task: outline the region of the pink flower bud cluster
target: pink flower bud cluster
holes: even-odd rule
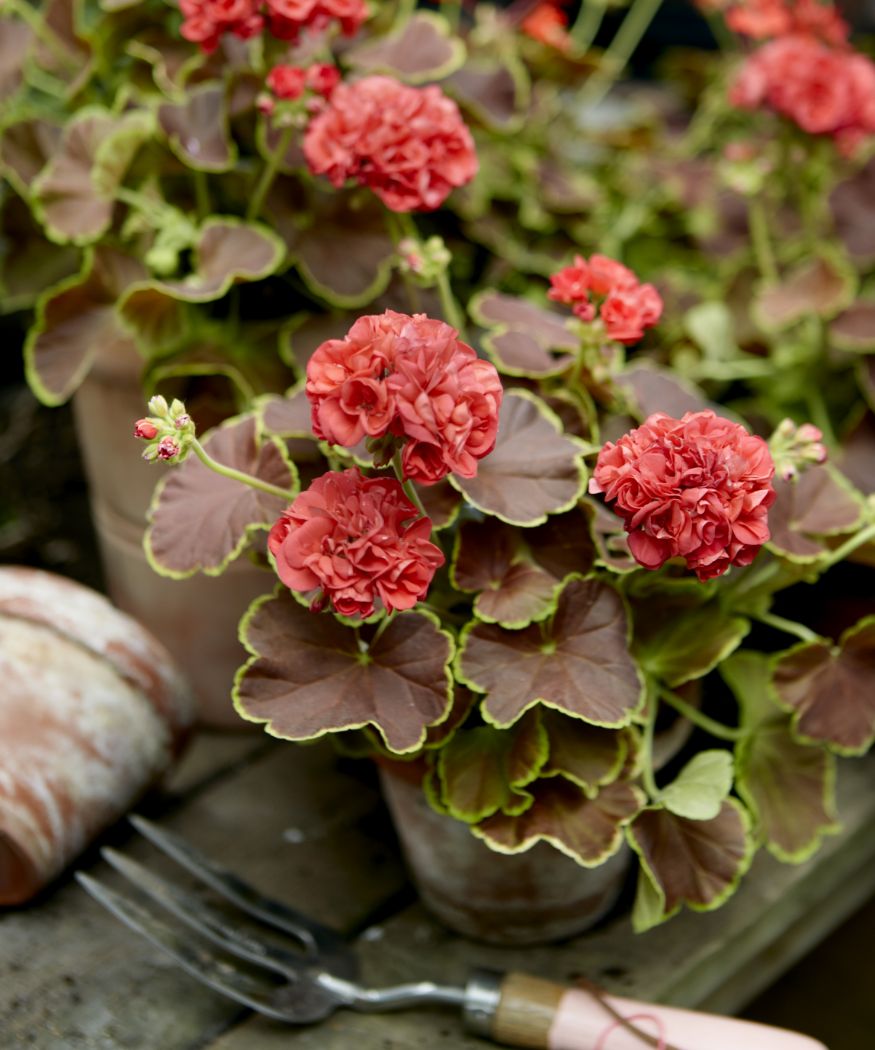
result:
[[[495,447],[502,394],[501,381],[493,364],[478,358],[473,348],[460,341],[456,330],[444,322],[420,314],[411,316],[388,310],[383,314],[360,317],[345,338],[325,341],[308,361],[306,391],[311,404],[313,430],[317,437],[350,448],[366,438],[402,443],[402,467],[405,476],[427,486],[453,472],[468,478],[476,475],[478,461]]]
[[[662,299],[653,285],[640,283],[632,271],[617,261],[595,253],[588,261],[577,255],[573,265],[551,276],[551,288],[547,294],[550,299],[572,306],[573,313],[584,322],[591,322],[599,317],[609,338],[627,345],[638,342],[644,335],[646,329],[655,325],[661,316],[663,308]],[[590,297],[594,295],[601,300],[598,308]]]
[[[371,189],[387,207],[396,212],[429,211],[438,208],[454,188],[465,185],[479,170],[473,140],[457,106],[435,85],[419,88],[405,85],[388,76],[369,76],[352,83],[340,83],[333,92],[327,107],[312,119],[304,136],[303,151],[310,169],[317,175],[325,175],[338,188],[350,178]]]
[[[134,426],[134,436],[149,443],[142,457],[148,461],[181,459],[187,451],[195,435],[195,427],[182,402],[175,398],[169,405],[164,397],[157,395],[150,400],[148,406],[153,415],[137,420]]]
[[[748,433],[742,426],[708,411],[686,413],[680,421],[660,412],[652,415],[639,427],[623,436],[616,444],[609,442],[601,449],[589,487],[591,493],[601,493],[623,519],[631,553],[642,566],[655,571],[669,559],[681,556],[702,581],[721,575],[732,565],[747,566],[770,536],[766,514],[776,495],[772,484],[775,468],[766,441]]]
[[[214,52],[223,34],[230,33],[242,39],[248,39],[261,33],[266,26],[272,35],[283,40],[296,41],[303,30],[322,31],[334,24],[338,24],[345,35],[352,36],[367,18],[366,0],[178,0],[184,17],[181,33],[184,38],[200,45],[204,52]]]
[[[287,587],[300,592],[321,591],[310,608],[317,612],[327,596],[336,612],[348,616],[370,617],[379,598],[387,612],[412,608],[425,595],[435,572],[446,560],[439,548],[430,542],[431,520],[419,514],[395,478],[366,478],[355,468],[339,472],[329,472],[316,479],[295,499],[272,528],[267,542],[280,578]]]
[[[808,422],[798,426],[790,419],[784,419],[775,430],[769,443],[777,474],[785,481],[795,481],[806,468],[812,465],[826,463],[829,453],[823,441],[823,434],[819,428]]]
[[[283,64],[273,67],[266,78],[266,86],[270,93],[261,93],[256,101],[259,110],[266,115],[270,115],[276,109],[276,100],[285,101],[295,101],[303,97],[307,91],[311,92],[308,108],[316,112],[324,106],[323,98],[328,100],[341,79],[341,72],[336,66],[326,63],[317,63],[306,68]]]

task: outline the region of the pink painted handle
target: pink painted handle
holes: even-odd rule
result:
[[[585,990],[569,989],[561,997],[549,1034],[548,1050],[644,1050],[648,1045],[655,1050],[827,1050],[824,1044],[810,1037],[782,1029],[733,1018],[647,1003],[605,994],[597,996]],[[641,1034],[635,1035],[627,1026],[634,1026]]]

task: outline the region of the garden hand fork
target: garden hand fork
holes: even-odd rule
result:
[[[225,916],[199,898],[112,849],[103,849],[103,856],[140,891],[201,936],[194,940],[177,925],[169,925],[142,904],[80,871],[76,878],[99,903],[170,956],[192,976],[227,997],[277,1021],[300,1025],[320,1021],[341,1007],[374,1012],[437,1004],[461,1008],[468,1030],[500,1044],[549,1050],[784,1050],[827,1050],[821,1043],[805,1035],[742,1020],[642,1002],[611,995],[591,984],[569,987],[521,974],[474,970],[464,987],[422,981],[378,989],[365,988],[355,980],[357,965],[350,947],[336,932],[263,895],[198,852],[183,839],[135,815],[130,820],[141,834],[199,879],[250,916],[291,936],[296,947],[280,947],[253,937],[228,924]],[[245,961],[281,980],[253,976],[242,967],[228,962],[229,955]],[[203,937],[219,947],[221,953],[205,947]]]

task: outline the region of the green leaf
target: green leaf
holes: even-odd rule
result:
[[[688,335],[702,351],[707,360],[724,361],[733,358],[738,352],[734,332],[734,324],[732,314],[725,302],[715,301],[700,302],[686,311],[684,318],[684,326]]]
[[[733,781],[733,757],[729,751],[721,749],[703,751],[694,756],[684,767],[673,782],[660,791],[659,800],[668,810],[678,816],[697,821],[713,819],[719,814],[722,804],[731,789]]]
[[[676,914],[684,904],[696,911],[716,910],[733,893],[750,865],[754,851],[747,813],[733,798],[722,802],[719,814],[710,820],[691,820],[677,816],[659,807],[648,807],[639,814],[627,829],[627,839],[640,858],[638,893],[633,911],[633,921],[636,932],[642,932]]]
[[[344,60],[362,74],[384,73],[411,84],[427,83],[443,79],[461,67],[465,61],[466,51],[463,41],[454,35],[449,23],[440,15],[429,12],[418,12],[406,20],[401,30],[381,39],[371,39],[345,50]]]
[[[449,666],[453,651],[452,640],[432,616],[419,610],[397,614],[376,643],[368,645],[375,627],[366,624],[357,631],[329,615],[312,614],[284,589],[279,595],[256,601],[241,623],[241,638],[253,656],[236,676],[235,706],[245,720],[266,723],[269,734],[283,739],[304,740],[347,729],[374,726],[389,749],[400,755],[418,750],[426,740],[427,728],[445,722],[451,711],[452,681]],[[364,640],[367,649],[360,648],[359,637]]]
[[[614,589],[599,581],[571,578],[560,593],[555,614],[550,621],[513,631],[494,625],[473,622],[464,628],[457,666],[457,676],[476,691],[488,693],[482,707],[483,718],[500,729],[511,725],[535,704],[544,704],[592,724],[616,728],[627,725],[643,702],[642,678],[628,648],[628,622],[623,600]]]
[[[553,412],[536,396],[521,388],[505,391],[500,413],[498,436],[494,450],[479,463],[477,476],[468,480],[450,474],[451,483],[477,508],[511,524],[530,526],[542,524],[549,515],[572,509],[586,487],[586,473],[581,458],[584,448],[583,443],[562,433],[561,424]]]
[[[546,841],[585,867],[596,867],[618,852],[623,843],[623,828],[639,811],[644,801],[641,792],[628,782],[616,782],[605,787],[592,799],[580,787],[561,776],[535,782],[527,788],[533,799],[531,805],[519,815],[497,813],[471,829],[474,834],[485,841],[492,850],[510,854],[524,852],[540,841]]]

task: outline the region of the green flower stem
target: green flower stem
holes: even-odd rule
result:
[[[747,198],[748,221],[753,251],[758,268],[762,276],[768,283],[773,284],[777,283],[779,279],[779,273],[773,252],[763,200],[757,196],[752,196]]]
[[[404,477],[400,450],[393,458],[392,465],[395,473],[405,493],[423,517],[428,517],[426,512],[412,482]]]
[[[380,638],[394,618],[398,610],[394,609],[385,615],[378,625],[374,634],[369,643],[368,648],[372,648],[376,645]]]
[[[655,778],[653,767],[653,743],[655,724],[659,707],[654,683],[648,680],[648,716],[643,731],[642,754],[643,754],[642,779],[644,788],[651,801],[655,801],[660,793]]]
[[[445,320],[458,331],[461,337],[465,339],[465,322],[460,308],[452,291],[446,269],[438,274],[436,283],[440,298]]]
[[[833,551],[822,565],[824,571],[843,560],[860,547],[875,540],[875,523],[870,523],[868,526]]]
[[[212,211],[209,190],[206,173],[200,170],[194,170],[193,174],[195,187],[196,203],[198,218],[202,221],[209,217]]]
[[[705,16],[716,43],[721,51],[729,53],[734,53],[738,50],[736,38],[726,24],[722,15],[718,12],[706,12]]]
[[[266,197],[275,178],[280,164],[290,145],[296,129],[293,125],[284,129],[281,133],[277,147],[270,155],[264,167],[246,213],[246,220],[252,222],[259,217]]]
[[[580,103],[583,108],[592,108],[600,103],[625,68],[627,63],[661,5],[662,0],[633,0],[631,7],[610,45],[602,57],[601,67],[588,80],[580,96]]]
[[[197,439],[192,439],[192,448],[202,463],[217,474],[239,482],[250,487],[281,498],[286,502],[290,502],[296,497],[294,493],[264,481],[254,476],[227,466],[218,462],[209,455]]]
[[[570,30],[570,34],[576,46],[580,52],[586,52],[592,45],[603,21],[607,5],[604,0],[583,0],[577,17]]]
[[[51,51],[53,55],[69,69],[79,69],[79,60],[68,51],[59,37],[46,22],[43,15],[29,4],[26,0],[7,0],[3,9],[19,16],[28,26],[39,40]]]
[[[743,738],[744,734],[741,729],[727,726],[712,719],[684,700],[665,686],[659,686],[659,696],[677,711],[695,725],[717,738],[729,741],[737,741]]]
[[[822,640],[818,634],[802,624],[787,619],[767,611],[748,614],[751,618],[785,633],[793,635],[806,642],[818,642]]]
[[[751,565],[734,572],[721,588],[721,600],[731,606],[738,598],[767,583],[780,573],[781,565],[779,561],[760,557]]]
[[[417,4],[417,0],[398,0],[397,8],[392,28],[394,30],[401,30],[406,24],[412,16],[415,11]]]
[[[414,313],[420,312],[420,298],[419,289],[409,272],[405,269],[398,269],[404,284],[409,308]],[[384,218],[390,238],[397,250],[405,235],[402,229],[396,214],[387,208],[384,213]]]

